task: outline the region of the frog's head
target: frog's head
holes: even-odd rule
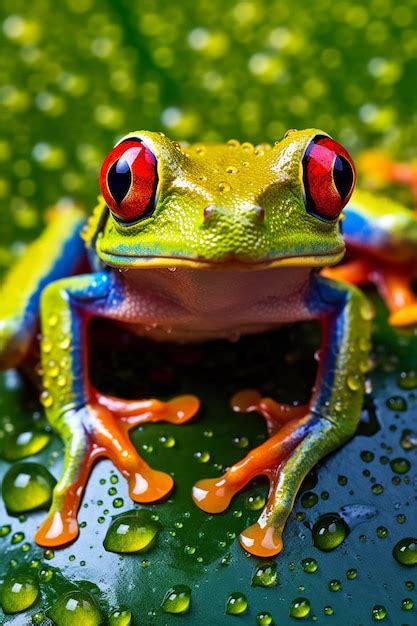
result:
[[[282,265],[322,266],[337,263],[344,254],[344,243],[340,231],[340,215],[353,190],[355,173],[352,161],[345,149],[320,130],[310,129],[302,131],[289,131],[283,140],[273,146],[263,145],[257,147],[232,140],[223,145],[198,145],[183,147],[159,133],[135,132],[124,137],[109,154],[103,163],[100,180],[104,203],[95,244],[98,257],[107,264],[118,268],[184,266],[199,268],[226,268],[257,269]]]

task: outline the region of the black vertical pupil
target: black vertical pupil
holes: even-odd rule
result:
[[[118,160],[114,162],[109,171],[107,177],[108,187],[115,201],[120,204],[127,194],[131,184],[132,176],[129,164],[125,157],[121,156]]]
[[[351,166],[347,159],[341,155],[337,155],[335,159],[333,171],[333,176],[335,185],[337,189],[342,200],[343,200],[347,197],[351,190],[353,182],[353,171]]]

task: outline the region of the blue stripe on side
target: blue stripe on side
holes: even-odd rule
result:
[[[341,290],[337,283],[333,283],[317,275],[312,289],[309,295],[307,305],[309,310],[318,317],[324,318],[326,316],[327,331],[326,344],[321,346],[320,367],[322,378],[320,382],[320,387],[315,390],[313,401],[313,409],[320,414],[327,414],[325,408],[329,406],[334,387],[337,364],[341,346],[345,340],[346,332],[348,325],[348,308],[346,304],[350,292]]]

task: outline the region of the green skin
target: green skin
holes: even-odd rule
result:
[[[263,332],[279,325],[307,319],[319,319],[323,324],[322,355],[312,398],[302,419],[291,420],[280,430],[270,427],[271,439],[248,455],[244,472],[238,463],[223,478],[229,489],[227,497],[214,490],[209,504],[202,485],[195,487],[194,500],[206,511],[223,509],[236,491],[257,474],[266,473],[271,479],[270,497],[256,527],[266,538],[257,543],[250,528],[240,536],[243,546],[253,554],[272,555],[282,548],[281,535],[302,479],[318,461],[353,435],[360,417],[368,359],[371,309],[363,294],[354,287],[320,277],[318,269],[338,263],[346,249],[338,220],[326,223],[306,211],[301,162],[307,145],[320,130],[311,130],[291,131],[274,147],[232,143],[216,146],[197,145],[182,149],[160,133],[141,132],[126,136],[139,137],[152,151],[158,161],[158,183],[155,212],[143,220],[129,226],[114,219],[101,198],[87,225],[78,209],[61,212],[10,271],[0,290],[0,364],[4,369],[21,365],[27,359],[40,319],[42,334],[43,403],[49,421],[62,438],[66,449],[63,473],[56,487],[51,509],[35,540],[42,545],[57,546],[74,540],[79,532],[75,514],[93,461],[100,456],[109,456],[129,481],[131,497],[140,502],[149,502],[166,494],[173,485],[165,474],[150,469],[139,456],[116,418],[130,407],[138,422],[167,419],[168,402],[157,417],[145,418],[142,405],[100,397],[89,382],[86,334],[91,317],[102,317],[127,325],[131,330],[156,340],[201,341],[238,334]],[[92,271],[79,276],[79,267],[87,251]],[[146,474],[149,490],[136,487]],[[81,227],[86,248],[79,245]]]

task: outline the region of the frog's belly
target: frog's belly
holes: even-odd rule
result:
[[[214,271],[179,268],[175,271],[155,270],[132,271],[122,274],[120,288],[123,295],[117,306],[110,312],[110,316],[128,326],[133,332],[159,341],[192,342],[225,338],[236,340],[240,335],[266,332],[284,324],[312,318],[306,302],[310,281],[310,270],[306,268],[279,268],[255,271],[240,271],[220,270]]]

